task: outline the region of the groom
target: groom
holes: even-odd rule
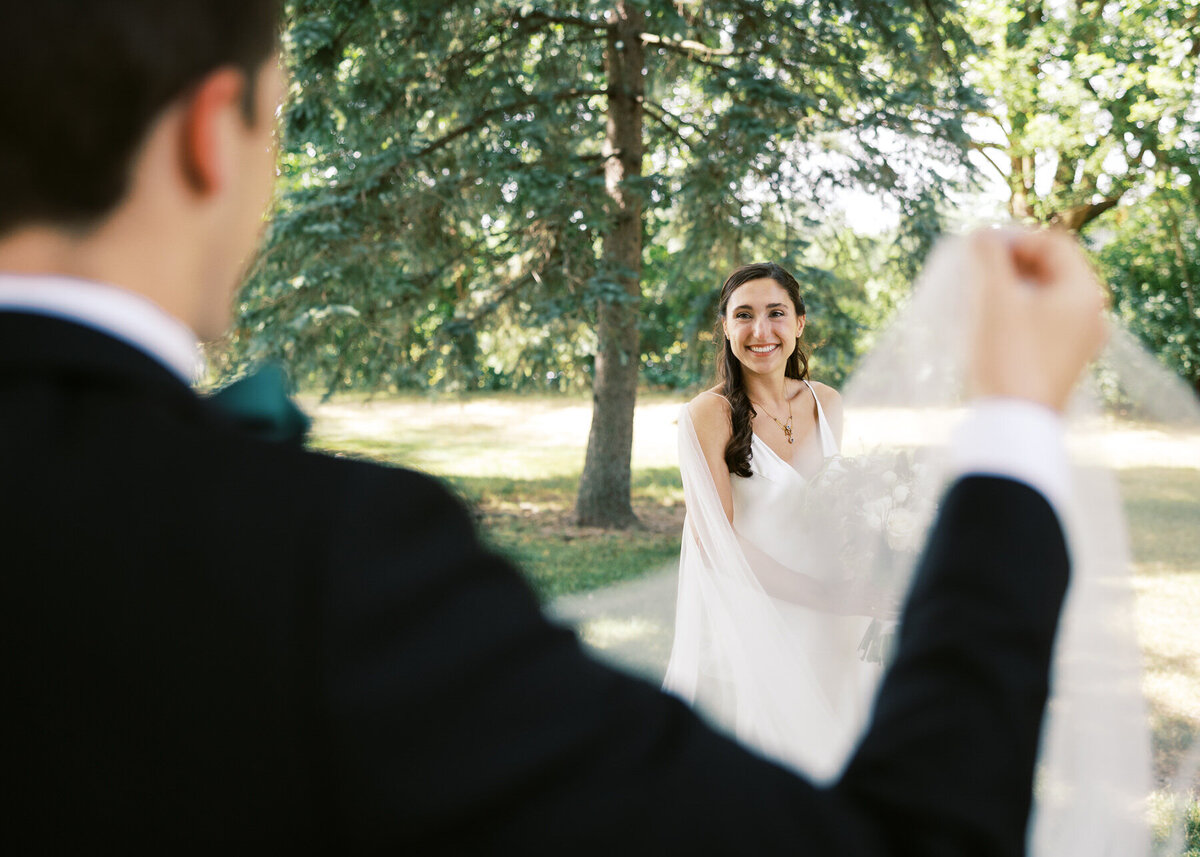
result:
[[[1102,336],[1096,284],[1069,241],[1048,235],[974,241],[980,291],[972,379],[981,398],[957,449],[965,477],[949,491],[907,607],[896,661],[881,691],[872,726],[838,784],[819,789],[713,733],[679,702],[587,659],[571,634],[546,622],[516,571],[482,547],[464,510],[439,483],[413,472],[330,458],[251,435],[191,391],[197,338],[220,334],[274,180],[273,117],[284,85],[275,60],[278,2],[264,0],[43,0],[6,4],[0,15],[0,170],[0,524],[5,722],[2,751],[9,853],[118,848],[180,851],[481,853],[794,852],[816,855],[1016,855],[1022,853],[1049,658],[1069,563],[1053,505],[1067,488],[1056,413]]]

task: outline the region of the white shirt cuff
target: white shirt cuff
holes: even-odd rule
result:
[[[979,399],[970,406],[967,416],[954,432],[951,442],[951,464],[957,476],[984,475],[1004,477],[1027,484],[1043,495],[1058,512],[1064,509],[1071,487],[1070,469],[1065,444],[1063,420],[1058,413],[1044,406],[1025,400],[1010,398]]]

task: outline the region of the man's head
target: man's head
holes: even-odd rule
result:
[[[253,246],[262,205],[270,184],[268,149],[280,82],[275,62],[280,0],[33,0],[6,5],[0,16],[0,212],[0,252],[17,236],[14,254],[0,253],[0,267],[29,267],[28,236],[52,236],[61,246],[70,237],[91,261],[144,228],[147,240],[177,238],[178,256],[190,250],[188,270],[209,281],[236,277],[238,265],[212,258],[202,264],[200,247],[190,247],[190,238],[203,238],[245,255]],[[86,261],[73,273],[103,277],[105,264]],[[168,306],[197,327],[208,328],[212,319],[194,319],[190,310]]]

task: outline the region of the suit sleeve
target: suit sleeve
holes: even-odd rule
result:
[[[1042,495],[1025,484],[1007,479],[975,476],[958,481],[945,499],[905,609],[896,658],[883,683],[869,729],[836,790],[874,820],[891,854],[973,854],[982,857],[1023,854],[1041,722],[1048,694],[1050,657],[1068,578],[1069,557],[1056,514]]]
[[[322,595],[322,691],[334,838],[366,850],[405,848],[419,852],[613,853],[613,849],[756,853],[799,850],[814,854],[869,855],[893,853],[892,819],[906,830],[910,821],[897,794],[940,772],[956,777],[962,767],[955,756],[925,755],[949,720],[907,736],[908,717],[928,703],[966,696],[960,707],[973,710],[1000,702],[1022,714],[1014,725],[991,717],[975,728],[952,724],[952,750],[1000,739],[1007,759],[991,766],[1004,782],[1020,780],[1006,737],[1014,729],[1036,733],[1037,699],[1008,699],[1019,682],[962,691],[963,669],[938,662],[965,640],[951,630],[928,639],[907,634],[900,653],[914,676],[881,699],[878,728],[894,735],[881,745],[864,744],[857,774],[835,789],[822,791],[712,732],[678,701],[588,659],[572,634],[545,621],[529,589],[511,567],[481,546],[461,505],[435,482],[417,474],[363,466],[345,483],[330,512],[333,525],[326,590]],[[981,594],[961,585],[950,598],[914,596],[914,606],[936,619],[943,611],[956,613]],[[962,562],[936,550],[927,557],[934,590],[968,571]],[[1026,644],[1018,658],[1021,673],[1038,674],[1048,653]],[[1002,822],[963,834],[964,848],[944,854],[982,854],[964,846],[1016,820],[1010,813]],[[938,828],[938,810],[932,801],[927,809],[929,830]],[[988,646],[993,642],[974,629],[969,640]],[[882,774],[888,785],[871,790],[866,783]],[[977,676],[982,685],[993,679],[990,667]],[[958,810],[946,814],[958,825]]]

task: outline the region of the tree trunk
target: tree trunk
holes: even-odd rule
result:
[[[611,215],[607,234],[603,237],[601,269],[620,285],[620,296],[600,300],[597,326],[598,346],[593,387],[593,412],[586,457],[575,510],[580,524],[622,529],[638,523],[632,508],[630,487],[632,434],[639,361],[638,323],[642,264],[642,191],[640,184],[643,155],[643,48],[641,40],[641,15],[625,0],[619,0],[608,16],[610,26],[605,54],[608,89],[607,135],[604,148],[606,183]]]
[[[1031,197],[1033,189],[1032,157],[1012,155],[1010,159],[1011,170],[1009,179],[1010,189],[1009,211],[1012,217],[1018,221],[1023,221],[1034,217]]]

